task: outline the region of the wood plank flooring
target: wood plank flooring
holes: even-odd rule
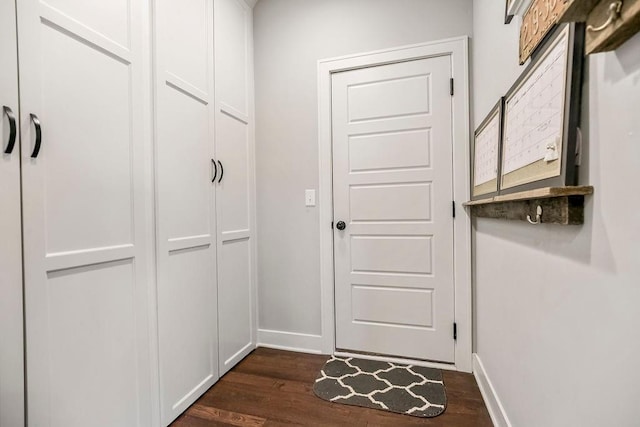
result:
[[[258,348],[226,375],[173,423],[171,427],[250,426],[311,425],[322,426],[410,426],[483,427],[492,425],[490,418],[474,378],[471,374],[443,371],[448,401],[446,413],[434,418],[419,418],[372,409],[329,403],[315,396],[312,389],[316,377],[328,357],[261,348]]]

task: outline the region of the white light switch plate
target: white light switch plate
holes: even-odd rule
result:
[[[305,189],[305,205],[308,207],[312,207],[316,206],[316,194],[315,190],[311,189],[307,189],[306,191]]]

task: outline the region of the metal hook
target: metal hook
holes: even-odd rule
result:
[[[536,225],[540,224],[541,222],[541,218],[543,211],[541,206],[539,205],[538,204],[536,211],[537,214],[536,217],[535,221],[531,219],[531,215],[527,215],[527,219],[529,223]]]
[[[612,24],[615,20],[619,18],[622,10],[623,2],[621,1],[615,1],[610,4],[608,13],[609,13],[608,19],[605,23],[598,27],[591,25],[588,26],[587,29],[588,32],[599,32],[604,30]]]

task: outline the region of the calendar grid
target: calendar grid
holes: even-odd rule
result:
[[[563,128],[563,118],[565,99],[565,71],[568,53],[567,46],[567,34],[557,39],[554,46],[528,79],[523,84],[506,102],[506,120],[504,150],[503,173],[507,174],[545,158],[549,146],[557,147],[562,138]]]
[[[474,160],[474,185],[478,186],[498,178],[498,156],[500,132],[500,115],[498,111],[487,125],[476,137],[475,143]]]

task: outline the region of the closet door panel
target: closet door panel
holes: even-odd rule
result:
[[[252,350],[252,343],[251,286],[250,267],[251,251],[249,238],[240,237],[236,240],[228,240],[221,243],[221,264],[225,266],[220,272],[219,277],[220,283],[226,284],[220,287],[219,296],[221,303],[219,308],[221,321],[226,320],[220,331],[220,352],[223,369],[230,368],[245,356],[244,353],[248,350]]]
[[[130,0],[109,0],[108,4],[103,4],[103,2],[98,2],[83,0],[47,0],[40,2],[40,7],[45,10],[43,13],[45,19],[52,14],[57,14],[65,19],[72,20],[98,34],[102,34],[106,38],[121,46],[126,49],[130,48],[131,32],[127,20],[123,18],[128,16],[130,4]],[[55,25],[56,21],[51,22]]]
[[[162,341],[163,390],[166,400],[172,405],[166,409],[171,409],[186,396],[190,396],[197,387],[207,389],[204,385],[216,380],[217,367],[211,359],[217,345],[213,340],[216,336],[211,320],[194,314],[215,312],[215,305],[212,306],[211,280],[215,273],[212,268],[203,268],[203,265],[211,265],[210,247],[205,248],[170,252],[167,282],[173,284],[162,288],[162,307],[167,307],[170,303],[173,310],[172,315],[174,322],[162,322]],[[171,345],[167,345],[169,338]]]
[[[51,339],[48,353],[51,370],[49,374],[49,388],[56,391],[51,394],[49,422],[53,426],[126,425],[133,425],[137,417],[138,393],[132,382],[138,377],[136,336],[131,330],[137,316],[135,297],[132,291],[135,287],[135,264],[131,259],[88,266],[47,272],[49,321],[47,327]]]
[[[167,425],[209,388],[218,378],[217,294],[216,289],[216,223],[214,170],[213,83],[213,8],[210,0],[155,0],[155,8],[157,61],[156,66],[156,172],[158,259],[158,311],[161,412],[163,425]]]
[[[218,186],[216,195],[218,203],[218,272],[220,359],[220,373],[227,372],[254,348],[255,337],[254,221],[253,208],[254,169],[253,154],[252,61],[251,9],[241,0],[215,0],[216,38],[216,152],[224,167],[224,176]]]
[[[224,176],[218,188],[220,208],[220,217],[218,222],[222,233],[238,231],[248,231],[250,227],[249,196],[249,173],[248,169],[249,153],[248,126],[239,120],[226,114],[221,114],[217,120],[216,147],[218,158],[222,160],[224,167]]]
[[[26,341],[28,418],[30,425],[69,426],[134,426],[150,424],[150,378],[148,312],[148,274],[146,267],[151,249],[147,226],[145,159],[150,155],[145,106],[150,94],[147,89],[149,70],[143,55],[145,16],[148,12],[146,2],[51,1],[19,0],[18,12],[21,109]],[[37,136],[35,116],[41,124],[41,147],[37,156],[33,156]]]
[[[42,74],[42,102],[39,111],[46,137],[42,151],[42,178],[44,182],[44,215],[47,220],[45,243],[48,256],[57,256],[66,252],[134,244],[134,235],[132,148],[135,142],[132,136],[133,119],[132,90],[130,79],[130,65],[119,61],[51,26],[42,25],[42,68],[48,72]]]
[[[15,4],[13,0],[0,2],[0,110],[0,426],[24,426],[24,403],[23,324],[21,226],[19,125],[15,126],[15,135],[12,139],[12,115],[19,121],[17,49]],[[13,141],[14,145],[11,153],[6,153]]]
[[[211,62],[213,53],[209,51],[211,44],[212,8],[209,0],[189,0],[185,1],[167,0],[158,0],[158,31],[163,33],[158,35],[158,46],[164,59],[165,71],[185,82],[202,93],[208,93],[211,83],[212,66]]]
[[[238,114],[246,119],[249,114],[248,95],[249,84],[248,80],[249,70],[249,28],[251,12],[243,0],[216,0],[216,80],[225,83],[217,85],[216,99],[232,114]]]
[[[162,109],[164,124],[158,124],[163,133],[156,137],[161,144],[158,151],[158,170],[161,174],[158,184],[163,201],[171,202],[163,212],[163,230],[171,241],[198,236],[212,236],[211,211],[212,187],[211,138],[209,132],[209,111],[208,106],[199,102],[170,84],[166,84],[163,90]]]

